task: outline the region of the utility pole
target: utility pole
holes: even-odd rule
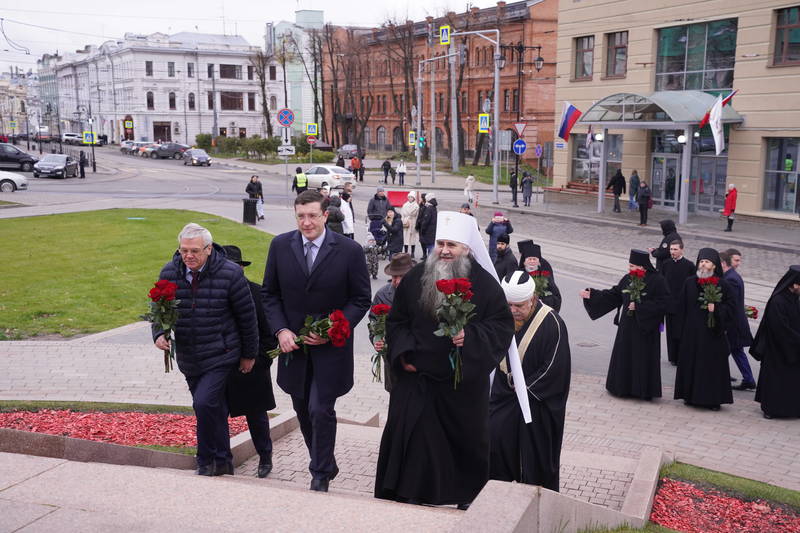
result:
[[[421,150],[419,139],[422,135],[422,86],[423,66],[424,62],[420,61],[418,65],[417,90],[417,111],[416,115],[417,141],[415,148],[416,156],[416,186],[421,186],[421,162],[422,148]]]
[[[218,122],[217,103],[215,85],[215,65],[211,64],[212,97],[213,109],[212,141],[212,145],[216,154],[217,151],[217,139],[219,131],[218,128]]]
[[[458,172],[459,168],[459,139],[458,116],[458,98],[456,90],[456,63],[457,65],[456,57],[460,57],[460,51],[457,55],[451,40],[449,51],[450,80],[451,99],[450,97],[451,138],[451,166],[452,172]]]
[[[436,165],[436,151],[437,147],[436,134],[436,118],[435,85],[435,62],[430,62],[430,75],[431,79],[430,84],[430,96],[431,118],[431,126],[429,132],[431,151],[430,150],[431,172],[431,183],[435,183]]]

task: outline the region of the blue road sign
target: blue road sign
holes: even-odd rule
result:
[[[515,154],[520,155],[524,154],[527,148],[527,146],[526,142],[522,139],[517,139],[513,144],[512,148]]]
[[[292,110],[286,108],[279,110],[277,117],[278,122],[283,126],[287,127],[291,125],[294,121],[294,114]]]
[[[536,144],[535,149],[535,154],[537,158],[541,158],[543,154],[543,148],[541,144]]]

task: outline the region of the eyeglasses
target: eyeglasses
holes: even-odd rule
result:
[[[298,221],[313,221],[323,217],[323,214],[297,214],[296,217]]]
[[[181,248],[178,250],[181,256],[191,255],[195,255],[195,256],[199,254],[210,246],[211,245],[207,245],[202,248],[198,249],[194,248],[195,249],[187,249]]]

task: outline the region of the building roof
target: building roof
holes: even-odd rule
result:
[[[251,46],[241,35],[231,35],[209,34],[190,32],[181,32],[169,36],[170,42],[177,42],[182,44],[215,45],[242,46]]]

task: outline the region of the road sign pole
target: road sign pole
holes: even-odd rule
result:
[[[423,64],[420,60],[418,64],[417,93],[417,146],[415,147],[416,157],[416,186],[421,186],[421,149],[419,146],[419,138],[422,134],[422,70]]]
[[[435,62],[430,62],[430,73],[431,77],[430,86],[431,127],[428,133],[430,140],[431,151],[430,152],[431,176],[431,184],[435,183],[436,163],[436,150],[437,146],[436,135],[436,122],[435,89]]]
[[[459,171],[459,133],[457,112],[458,112],[457,104],[456,83],[456,58],[454,54],[455,50],[452,40],[449,48],[450,58],[450,82],[451,96],[450,100],[451,134],[451,168],[454,173]]]

